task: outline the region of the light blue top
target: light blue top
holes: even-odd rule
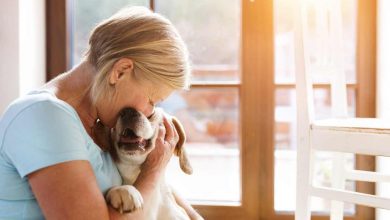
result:
[[[108,153],[104,152],[97,146],[86,132],[76,111],[67,103],[57,98],[52,94],[46,91],[36,91],[14,101],[8,108],[0,120],[0,219],[44,219],[40,208],[33,194],[27,179],[28,174],[45,167],[67,161],[76,160],[85,160],[89,161],[94,171],[100,190],[104,193],[111,187],[117,185],[121,185],[122,181],[118,171],[116,167]]]

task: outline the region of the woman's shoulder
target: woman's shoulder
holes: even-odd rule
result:
[[[82,124],[74,110],[69,106],[49,93],[31,93],[16,100],[9,106],[0,122],[0,154],[4,164],[15,167],[21,177],[25,177],[29,173],[47,166],[70,160],[89,160],[88,141],[83,130]]]
[[[20,97],[13,101],[8,107],[4,113],[0,120],[0,124],[4,125],[10,123],[14,119],[22,116],[35,117],[41,116],[45,117],[46,113],[54,113],[59,116],[70,117],[76,120],[78,117],[76,112],[70,105],[59,99],[49,92],[45,91],[35,91]]]
[[[68,104],[57,98],[52,93],[41,91],[43,92],[36,92],[25,95],[17,99],[10,104],[0,119],[0,139],[6,133],[9,128],[23,131],[36,129],[45,126],[48,132],[52,131],[51,126],[67,126],[64,128],[78,128],[79,132],[82,128],[82,124],[75,110]]]

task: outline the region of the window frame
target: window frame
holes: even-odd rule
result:
[[[242,0],[241,25],[241,83],[204,83],[194,84],[192,88],[211,88],[230,87],[239,89],[240,98],[241,166],[242,203],[238,206],[230,205],[193,205],[206,219],[233,219],[238,220],[259,219],[294,220],[294,212],[275,212],[274,207],[274,109],[275,103],[274,96],[276,88],[293,87],[295,85],[274,85],[274,53],[273,0]],[[358,0],[356,67],[357,74],[356,93],[356,113],[358,117],[375,117],[376,89],[375,79],[376,75],[376,7],[377,1]],[[70,7],[72,0],[46,0],[47,73],[47,81],[64,72],[70,68],[71,57],[70,50],[70,35],[69,28],[71,13]],[[350,220],[375,220],[374,209],[358,206],[357,207],[355,216],[344,218]],[[375,157],[357,156],[356,165],[357,169],[375,170]],[[356,183],[357,192],[375,193],[375,185],[368,183]],[[328,216],[314,215],[312,219],[317,220],[329,219]],[[150,0],[150,8],[154,10],[154,1]]]
[[[70,22],[68,21],[69,17],[69,1],[65,0],[46,0],[45,4],[46,8],[46,82],[69,69],[70,65],[70,41],[69,26]]]

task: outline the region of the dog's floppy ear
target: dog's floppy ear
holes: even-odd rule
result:
[[[184,144],[186,140],[186,136],[183,127],[177,118],[173,117],[172,116],[172,121],[177,131],[179,136],[179,140],[175,148],[174,154],[179,157],[179,160],[180,166],[183,172],[187,174],[192,174],[193,170],[191,164],[190,164],[188,156],[184,148]]]
[[[100,122],[98,121],[95,125],[93,129],[96,144],[104,151],[109,151],[110,147],[111,149],[110,137],[111,133],[110,128],[106,127]]]
[[[93,130],[95,138],[94,140],[97,145],[104,151],[109,152],[111,156],[114,161],[119,161],[117,153],[113,145],[111,144],[113,144],[112,140],[114,139],[113,137],[114,133],[113,133],[112,129],[109,128],[105,126],[100,122],[97,122],[94,127]]]

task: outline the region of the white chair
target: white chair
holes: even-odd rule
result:
[[[347,95],[345,74],[343,66],[343,51],[342,24],[340,0],[313,1],[303,0],[296,0],[295,5],[295,27],[294,31],[295,45],[295,66],[296,76],[298,137],[297,162],[297,190],[295,220],[309,220],[311,216],[310,208],[311,196],[320,197],[331,201],[331,220],[342,220],[344,202],[377,208],[390,209],[390,199],[372,195],[349,191],[345,190],[345,183],[346,179],[373,182],[390,182],[390,177],[376,172],[353,170],[344,170],[345,153],[360,154],[378,156],[390,156],[390,122],[372,118],[348,118],[347,109]],[[319,75],[323,78],[328,76],[331,87],[331,102],[332,118],[321,120],[315,120],[313,102],[313,88],[312,75]],[[321,187],[312,185],[314,151],[325,151],[334,152],[332,180],[332,187]],[[310,12],[311,23],[317,25],[309,34],[308,19],[308,5],[315,13]],[[314,63],[311,59],[314,52],[317,58]],[[315,50],[309,50],[315,46]]]

